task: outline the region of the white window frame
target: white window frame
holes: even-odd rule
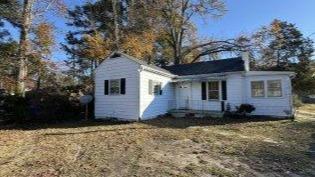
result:
[[[279,78],[278,80],[268,80],[266,81],[267,91],[267,97],[273,98],[277,98],[278,96],[278,98],[283,96],[282,86],[282,82]],[[271,82],[279,82],[280,84],[280,89],[279,87],[280,95],[279,96],[275,95],[277,96],[270,95],[270,91],[269,88],[270,90],[269,83]]]
[[[220,86],[220,82],[218,81],[208,81],[207,84],[207,99],[211,101],[216,101],[220,100],[221,96],[220,89],[221,91]],[[218,85],[218,90],[214,90],[210,90],[210,87],[209,86],[211,82],[216,82]],[[210,98],[210,94],[209,93],[210,91],[214,92],[215,91],[218,93],[218,98],[214,99]]]
[[[151,89],[153,89],[148,92],[152,94],[150,94],[148,95],[158,96],[162,95],[160,94],[162,89],[162,82],[156,81],[154,80],[149,80],[148,85],[148,89],[150,89],[150,81],[152,82],[152,87]],[[156,88],[157,85],[159,88],[157,92],[156,92],[155,88]]]
[[[265,81],[263,80],[253,80],[255,81],[251,81],[250,83],[251,97],[254,98],[265,98],[266,94],[265,91],[266,93],[265,88],[266,88],[265,85]],[[260,82],[261,83],[262,81],[263,89],[262,87],[263,93],[263,95],[261,96],[255,96],[253,93],[253,83],[257,83]]]
[[[120,95],[121,91],[121,87],[120,89],[121,85],[121,82],[120,84],[121,80],[122,79],[113,79],[109,80],[109,95]],[[118,93],[112,93],[112,89],[111,88],[113,80],[114,81],[118,81]]]

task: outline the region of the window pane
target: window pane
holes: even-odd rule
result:
[[[219,90],[219,84],[216,80],[215,82],[209,82],[209,90]]]
[[[279,80],[275,80],[271,81],[267,81],[268,87],[268,97],[280,97],[282,96],[281,81]]]
[[[252,81],[251,84],[251,89],[252,97],[264,97],[264,81]]]
[[[155,86],[154,84],[154,94],[157,95],[159,94],[160,90],[160,86],[156,84]]]
[[[219,91],[209,91],[209,99],[219,99]]]
[[[153,81],[152,85],[153,85],[152,89],[152,93],[155,95],[160,95],[160,91],[162,87],[161,86],[161,82]]]
[[[208,99],[213,99],[218,100],[219,98],[219,82],[217,81],[211,81],[213,82],[209,82],[208,85]]]
[[[120,90],[120,84],[119,80],[110,80],[110,94],[119,94]]]

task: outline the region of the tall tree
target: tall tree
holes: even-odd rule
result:
[[[277,70],[290,70],[295,72],[298,74],[294,80],[293,85],[296,92],[305,92],[309,90],[315,90],[315,86],[312,76],[311,66],[314,49],[313,42],[310,38],[304,37],[298,28],[293,24],[285,21],[281,21],[276,19],[268,26],[263,27],[257,32],[253,35],[252,40],[252,51],[253,55],[256,60],[256,66],[258,69]]]
[[[103,60],[114,50],[122,50],[132,55],[134,55],[140,58],[149,58],[153,51],[156,33],[151,26],[153,26],[154,22],[153,10],[149,10],[149,7],[152,7],[153,1],[149,0],[141,0],[137,1],[131,0],[99,0],[95,2],[90,1],[81,6],[78,6],[68,12],[69,20],[68,26],[75,27],[75,30],[69,32],[66,38],[67,44],[63,44],[64,49],[70,56],[68,61],[65,62],[72,68],[71,73],[83,78],[89,73],[91,79],[92,77],[93,71],[97,66],[99,62]]]
[[[0,3],[4,6],[0,6],[2,8],[9,7],[0,14],[1,18],[3,18],[14,25],[18,27],[20,31],[19,48],[19,67],[17,81],[17,94],[24,96],[25,94],[25,82],[27,78],[28,70],[27,64],[28,62],[28,56],[30,53],[31,48],[30,45],[30,36],[32,26],[34,23],[34,21],[44,17],[46,12],[51,11],[63,11],[64,7],[62,1],[63,0],[21,0],[7,1],[5,0],[4,3]],[[20,13],[15,13],[16,9],[20,11]],[[14,5],[13,8],[11,7],[12,3]]]
[[[25,95],[25,83],[27,75],[27,61],[28,61],[27,57],[29,50],[29,35],[31,27],[32,21],[32,9],[34,1],[35,0],[24,0],[23,5],[23,9],[20,26],[20,40],[19,47],[20,45],[19,54],[19,71],[17,81],[17,93],[23,96]]]
[[[274,67],[278,69],[286,69],[290,63],[297,63],[301,60],[306,59],[310,59],[312,55],[313,51],[313,43],[311,39],[303,37],[302,33],[299,30],[294,24],[283,21],[275,19],[269,26],[265,26],[261,28],[258,32],[253,35],[253,45],[257,51],[256,54],[261,59],[264,66],[270,67]]]
[[[210,40],[202,42],[196,38],[195,31],[196,33],[195,25],[192,19],[193,17],[197,17],[205,19],[208,18],[218,18],[222,16],[226,11],[225,5],[223,1],[219,0],[196,1],[194,0],[168,0],[162,2],[159,9],[161,15],[163,26],[163,35],[161,41],[161,45],[163,50],[169,51],[169,47],[172,49],[172,56],[168,56],[173,59],[174,64],[178,64],[188,62],[194,62],[198,61],[201,57],[215,53],[223,51],[234,51],[237,47],[234,40]]]
[[[41,84],[43,79],[47,74],[47,70],[49,70],[51,65],[53,65],[53,64],[50,59],[54,42],[53,29],[52,25],[44,22],[38,25],[34,31],[35,38],[34,39],[32,43],[33,43],[33,52],[32,50],[33,59],[35,59],[34,63],[36,63],[35,72],[37,76],[37,82],[36,86],[37,90],[41,88]]]

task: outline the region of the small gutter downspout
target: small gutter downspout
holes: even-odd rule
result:
[[[138,70],[139,75],[138,79],[139,77],[138,84],[138,89],[139,87],[138,92],[138,112],[139,110],[138,116],[138,120],[136,121],[140,122],[141,120],[141,114],[140,116],[141,112],[141,73],[144,69],[141,64],[140,67]]]

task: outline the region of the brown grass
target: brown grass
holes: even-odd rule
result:
[[[56,125],[37,125],[22,127],[3,127],[0,131],[0,176],[110,176],[223,176],[256,176],[260,175],[267,176],[315,176],[315,160],[310,151],[310,145],[315,142],[315,123],[313,119],[268,121],[262,121],[211,119],[196,119],[192,118],[180,119],[166,117],[149,121],[125,124],[105,122],[101,123],[90,122],[72,123],[67,123]]]

